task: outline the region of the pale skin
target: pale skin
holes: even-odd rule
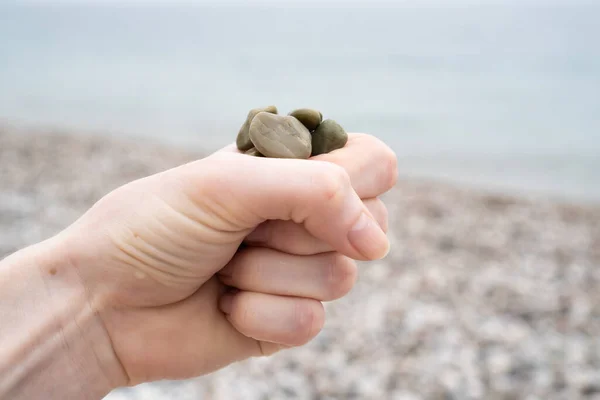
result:
[[[357,278],[356,260],[376,260],[385,257],[390,248],[387,238],[387,210],[378,197],[393,187],[397,178],[396,156],[385,144],[370,135],[352,134],[345,148],[307,160],[266,159],[240,154],[232,145],[206,158],[124,185],[103,198],[76,222],[52,238],[22,250],[0,262],[0,398],[100,399],[115,388],[164,379],[185,379],[213,372],[230,364],[251,357],[268,356],[283,349],[304,345],[320,332],[326,319],[322,302],[338,299],[349,293]]]

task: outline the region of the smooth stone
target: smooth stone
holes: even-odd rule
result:
[[[316,110],[312,109],[302,108],[304,109],[298,109],[293,111],[288,115],[296,118],[312,133],[319,125],[322,121],[323,118],[322,113]]]
[[[330,152],[344,147],[348,140],[348,136],[344,129],[339,124],[332,120],[329,119],[322,122],[312,134],[312,156],[328,153]]]
[[[258,108],[250,110],[247,116],[246,120],[240,129],[236,140],[236,144],[238,149],[242,151],[246,151],[250,149],[254,146],[252,142],[249,137],[249,128],[252,121],[257,114],[261,112],[265,112],[275,114],[278,112],[276,106],[269,106],[262,108]]]
[[[264,157],[264,155],[259,152],[255,147],[252,147],[252,148],[246,151],[245,154],[248,155],[258,157]]]
[[[251,140],[258,151],[267,157],[279,158],[309,159],[312,150],[311,141],[311,135],[307,128],[299,121],[295,118],[290,116],[282,116],[265,112],[261,112],[255,116],[250,125],[249,134]]]

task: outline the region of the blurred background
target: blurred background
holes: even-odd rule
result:
[[[387,260],[364,267],[358,286],[348,298],[327,306],[329,321],[314,343],[267,360],[251,360],[204,378],[183,382],[162,382],[114,392],[109,399],[502,399],[600,399],[600,2],[577,0],[386,1],[260,1],[119,2],[115,1],[27,2],[0,0],[0,257],[63,229],[103,194],[120,184],[200,156],[231,143],[250,108],[275,104],[284,113],[299,107],[317,108],[350,131],[375,134],[399,154],[402,181],[385,199],[390,210],[392,251]]]
[[[0,117],[11,121],[94,130],[103,134],[128,135],[212,151],[231,142],[250,108],[274,103],[284,112],[303,106],[321,109],[327,116],[338,120],[350,131],[370,132],[388,142],[401,156],[403,172],[497,187],[589,200],[600,200],[600,45],[600,3],[573,1],[400,1],[394,2],[292,1],[187,2],[31,2],[26,5],[4,0],[0,9]]]

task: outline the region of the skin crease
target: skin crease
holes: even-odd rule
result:
[[[251,157],[240,153],[232,145],[206,158],[127,184],[104,197],[76,222],[60,234],[60,245],[80,277],[90,304],[102,322],[122,371],[122,386],[163,379],[184,379],[213,372],[231,363],[251,357],[269,355],[282,349],[306,344],[322,329],[325,316],[321,301],[330,301],[346,295],[355,283],[357,272],[354,260],[372,260],[384,257],[390,247],[384,233],[387,229],[387,211],[378,197],[393,187],[398,176],[396,156],[384,143],[369,135],[351,133],[347,145],[342,149],[307,160],[285,160]],[[228,286],[236,287],[238,291],[228,291]]]

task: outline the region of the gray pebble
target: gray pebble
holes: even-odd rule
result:
[[[344,147],[348,140],[348,136],[344,129],[339,124],[332,120],[329,119],[322,122],[312,134],[312,156],[328,153],[330,152]]]
[[[258,108],[250,110],[247,116],[246,120],[240,129],[236,140],[236,144],[238,149],[242,151],[246,151],[252,148],[253,145],[249,137],[249,128],[252,121],[257,114],[261,112],[265,112],[275,114],[278,112],[276,106],[270,106],[262,108]]]
[[[307,159],[310,157],[312,148],[311,143],[311,135],[307,128],[295,118],[290,116],[281,116],[265,112],[260,112],[255,116],[250,125],[249,136],[252,142],[259,152],[263,154],[267,157],[280,158],[286,158]]]
[[[294,117],[298,119],[310,132],[313,132],[319,125],[321,123],[323,118],[322,113],[316,110],[312,109],[302,108],[304,109],[299,109],[292,111],[289,115]]]

